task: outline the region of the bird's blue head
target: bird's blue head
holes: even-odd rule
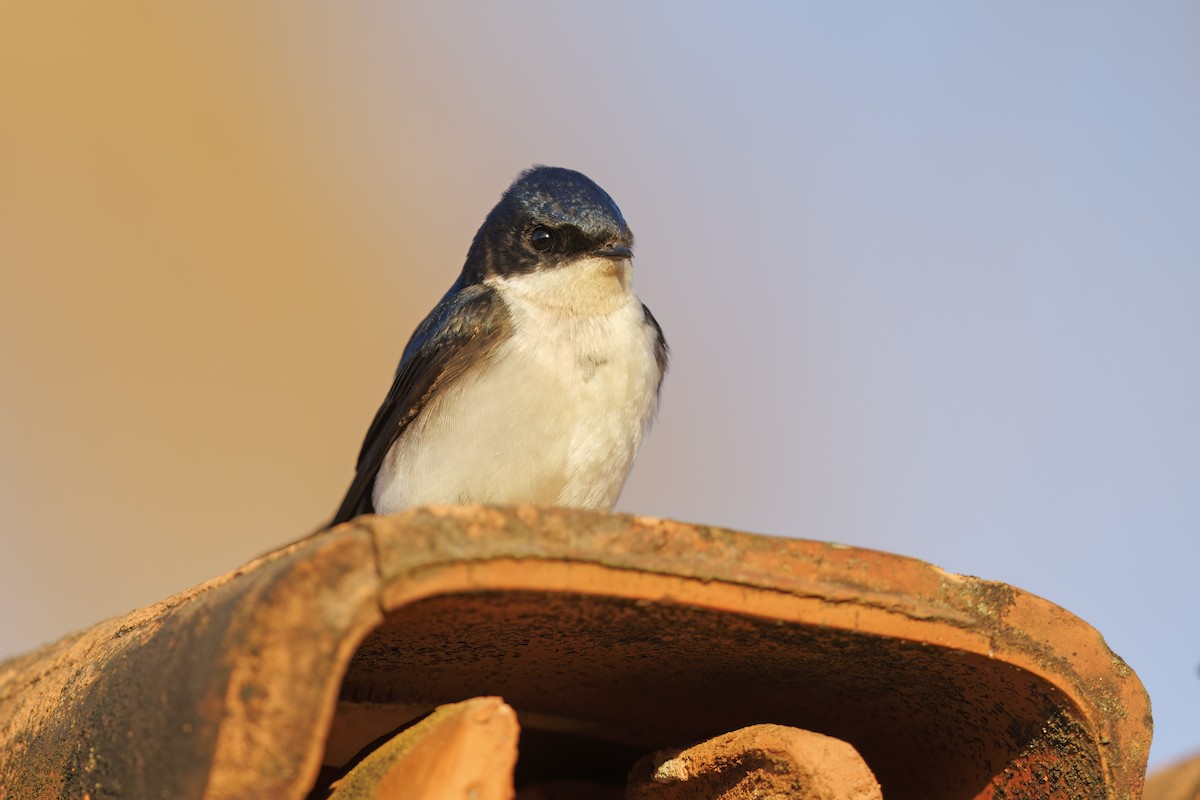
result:
[[[504,276],[552,268],[586,256],[628,258],[632,256],[633,236],[618,207],[606,192],[582,173],[558,167],[535,166],[518,177],[491,211],[477,233],[468,254],[462,277],[466,283],[474,283],[490,275]]]

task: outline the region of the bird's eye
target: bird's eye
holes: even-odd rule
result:
[[[529,237],[531,246],[538,251],[546,251],[551,249],[554,243],[554,235],[552,231],[544,227],[537,227],[531,231]]]

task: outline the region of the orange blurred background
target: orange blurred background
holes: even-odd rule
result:
[[[312,529],[336,507],[369,416],[390,382],[389,372],[411,328],[451,278],[486,192],[475,205],[422,219],[419,234],[402,221],[422,206],[416,195],[380,196],[323,155],[321,117],[343,118],[353,106],[329,91],[281,91],[268,37],[257,36],[254,18],[211,7],[82,4],[68,13],[50,3],[10,6],[1,32],[0,221],[4,264],[0,311],[0,358],[3,374],[3,570],[5,606],[26,611],[4,614],[0,648],[9,652],[176,591]],[[414,158],[407,181],[427,197],[451,191],[434,162]],[[429,144],[416,136],[388,144],[399,151],[418,151]],[[487,188],[502,186],[511,170],[499,165]],[[439,267],[397,270],[399,262]]]

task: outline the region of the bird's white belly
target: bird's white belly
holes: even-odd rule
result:
[[[389,513],[424,503],[527,503],[607,510],[614,506],[655,408],[659,375],[655,356],[656,334],[645,321],[640,302],[629,292],[607,314],[561,314],[515,299],[509,299],[514,335],[497,349],[489,365],[464,376],[430,403],[390,449],[376,480],[373,499],[377,512]]]

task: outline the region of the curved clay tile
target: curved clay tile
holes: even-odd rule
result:
[[[0,797],[299,798],[325,796],[329,783],[362,755],[438,706],[480,696],[500,698],[515,711],[522,727],[515,777],[499,769],[502,787],[590,786],[598,796],[618,796],[632,765],[653,751],[684,747],[750,726],[770,724],[816,732],[852,744],[891,800],[1140,798],[1150,734],[1149,703],[1138,679],[1091,627],[1062,609],[1011,586],[955,575],[910,558],[825,543],[772,538],[651,519],[546,509],[428,508],[389,518],[366,517],[296,543],[202,586],[0,665]]]

